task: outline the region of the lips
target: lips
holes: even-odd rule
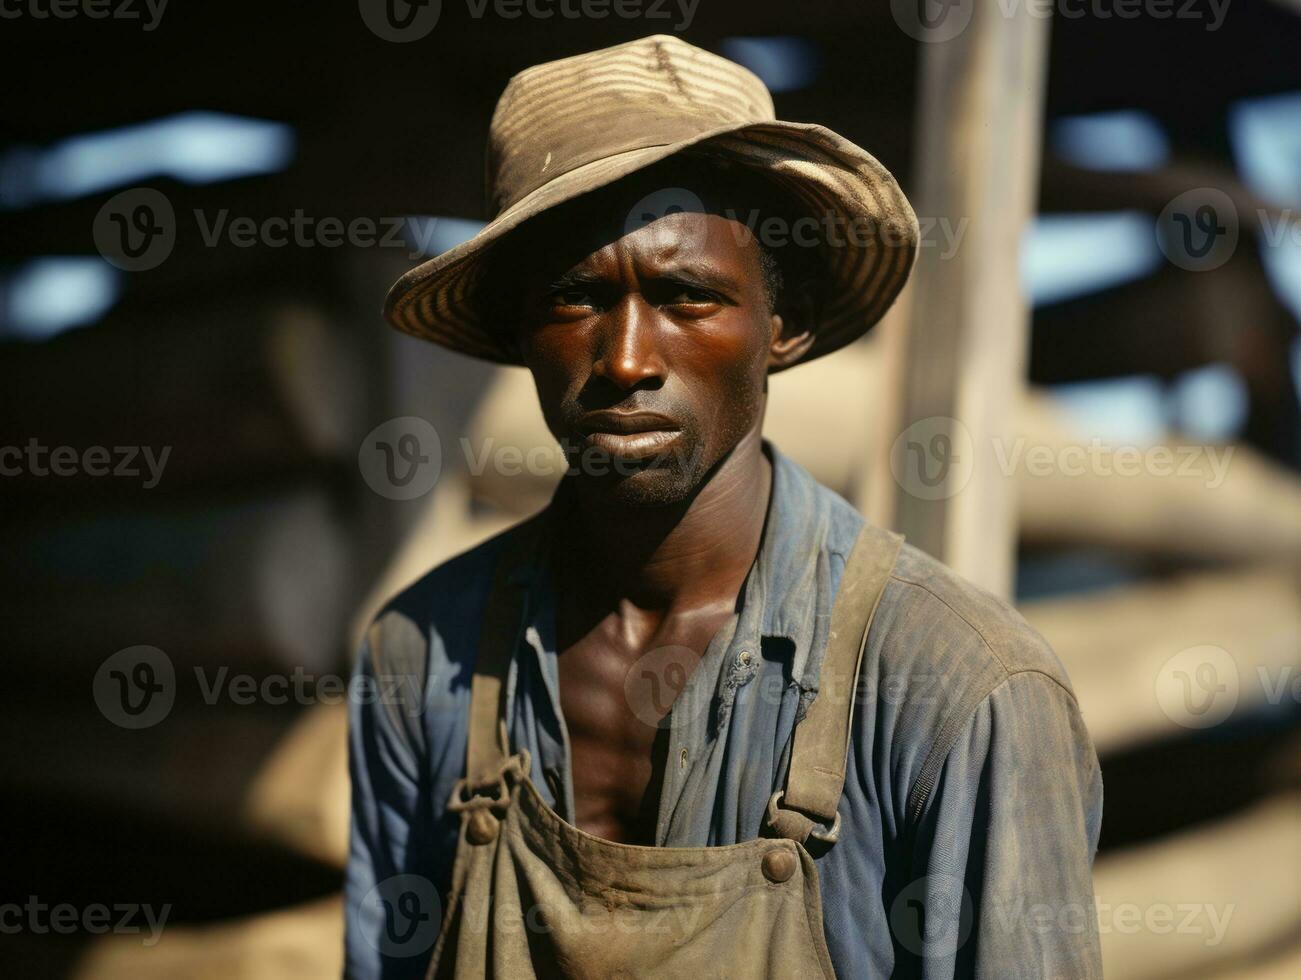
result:
[[[658,431],[679,431],[680,427],[675,421],[664,415],[658,413],[641,411],[623,412],[611,410],[601,410],[588,413],[580,420],[579,427],[584,433],[599,432],[622,434],[631,434]]]
[[[610,410],[602,410],[585,414],[578,425],[584,436],[584,443],[604,451],[616,458],[632,460],[656,456],[668,451],[681,436],[681,427],[669,417],[653,412],[621,412]]]

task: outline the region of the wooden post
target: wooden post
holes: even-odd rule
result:
[[[885,390],[896,400],[882,411],[883,434],[866,505],[870,514],[903,532],[909,540],[978,584],[1004,596],[1010,593],[1014,574],[1015,513],[1010,481],[998,466],[997,440],[1011,438],[1011,417],[1023,385],[1029,313],[1019,282],[1019,244],[1033,209],[1036,190],[1049,25],[1044,10],[1021,4],[1009,15],[997,4],[973,3],[966,27],[949,40],[922,43],[917,170],[912,201],[922,222],[923,243],[904,308],[885,332],[899,334],[888,338]]]

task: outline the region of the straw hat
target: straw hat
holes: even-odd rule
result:
[[[749,168],[773,180],[825,227],[838,226],[842,231],[823,247],[830,286],[806,361],[834,350],[864,334],[886,311],[906,281],[915,257],[918,237],[917,218],[891,174],[867,152],[821,125],[776,121],[772,98],[763,83],[747,69],[671,36],[658,35],[528,68],[510,80],[493,114],[488,141],[487,184],[494,217],[475,237],[409,271],[390,288],[383,314],[399,330],[483,359],[510,364],[522,363],[509,326],[485,321],[484,262],[494,243],[532,217],[685,150]]]

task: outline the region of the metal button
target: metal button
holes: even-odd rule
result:
[[[789,850],[777,848],[767,851],[764,855],[762,861],[762,870],[765,877],[772,882],[781,883],[789,880],[796,870],[796,857]]]
[[[477,809],[471,815],[467,828],[467,838],[470,843],[477,845],[487,844],[497,837],[500,823],[496,817],[485,809]]]
[[[751,652],[747,650],[742,650],[739,655],[739,662],[743,665],[748,666],[751,662],[752,656]]]

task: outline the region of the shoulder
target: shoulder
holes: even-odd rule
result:
[[[934,786],[951,750],[982,712],[1000,703],[999,740],[1043,739],[1053,733],[1084,732],[1067,674],[1046,640],[1005,601],[980,588],[916,548],[904,544],[873,621],[864,658],[859,694],[864,695],[866,735],[861,751],[860,771],[870,772],[871,752],[882,749],[891,761],[887,771],[901,820],[916,815]],[[1054,736],[1053,745],[1067,744]]]
[[[366,647],[378,673],[424,674],[429,680],[442,678],[449,682],[472,667],[477,650],[479,630],[497,566],[504,552],[527,534],[535,519],[529,519],[513,526],[474,547],[438,565],[391,598],[374,619],[366,634]]]
[[[1047,642],[1009,603],[965,579],[946,566],[912,546],[903,545],[877,615],[881,619],[883,668],[913,673],[921,671],[962,680],[959,686],[991,689],[1016,674],[1035,673],[1071,692],[1065,669]]]

